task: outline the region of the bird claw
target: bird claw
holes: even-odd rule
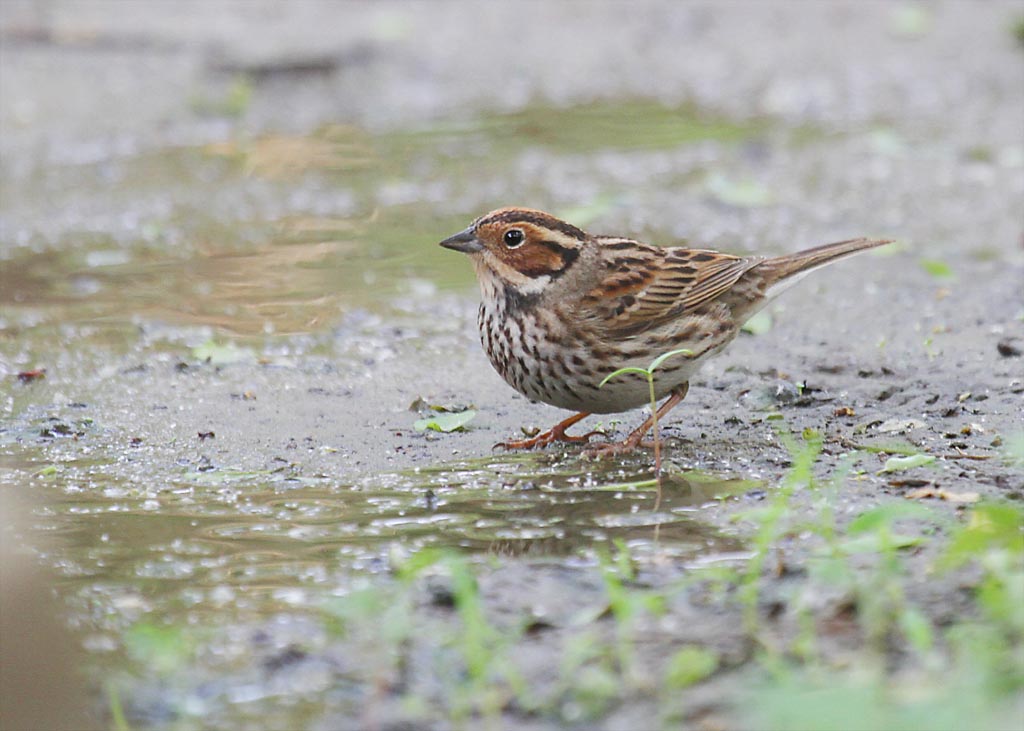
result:
[[[565,434],[564,430],[552,429],[531,438],[522,440],[511,440],[495,444],[491,449],[518,450],[525,450],[545,447],[553,443],[558,442],[587,444],[594,435],[605,435],[600,431],[592,431],[580,436],[574,436]]]
[[[611,442],[590,446],[581,453],[584,458],[597,460],[620,456],[632,453],[638,448],[653,449],[655,444],[651,441],[644,441],[637,439],[628,439],[618,442]]]
[[[582,456],[587,459],[599,460],[618,456],[630,453],[635,450],[637,445],[632,445],[626,442],[612,442],[610,443],[600,444],[591,446],[583,451]]]

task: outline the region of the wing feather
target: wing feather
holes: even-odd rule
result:
[[[609,335],[621,338],[646,332],[718,298],[732,287],[745,273],[763,261],[760,257],[744,258],[712,251],[680,248],[659,248],[636,242],[633,247],[626,246],[627,240],[609,239],[615,246],[605,247],[608,275],[584,297],[583,305],[596,321],[602,322]]]

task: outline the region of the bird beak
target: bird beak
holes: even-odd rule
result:
[[[464,253],[469,254],[477,253],[483,250],[483,246],[473,233],[472,226],[440,242],[440,246]]]

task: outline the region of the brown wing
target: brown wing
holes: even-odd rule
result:
[[[628,337],[655,328],[720,296],[735,284],[742,275],[762,261],[759,257],[743,258],[712,251],[678,248],[660,248],[625,239],[601,239],[608,275],[584,297],[583,306],[614,337]]]

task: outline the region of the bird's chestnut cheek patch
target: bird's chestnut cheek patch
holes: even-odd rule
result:
[[[565,273],[578,256],[578,249],[564,247],[554,242],[542,241],[540,242],[529,242],[517,248],[502,252],[502,258],[513,268],[527,277],[534,278],[545,276],[555,279]]]

